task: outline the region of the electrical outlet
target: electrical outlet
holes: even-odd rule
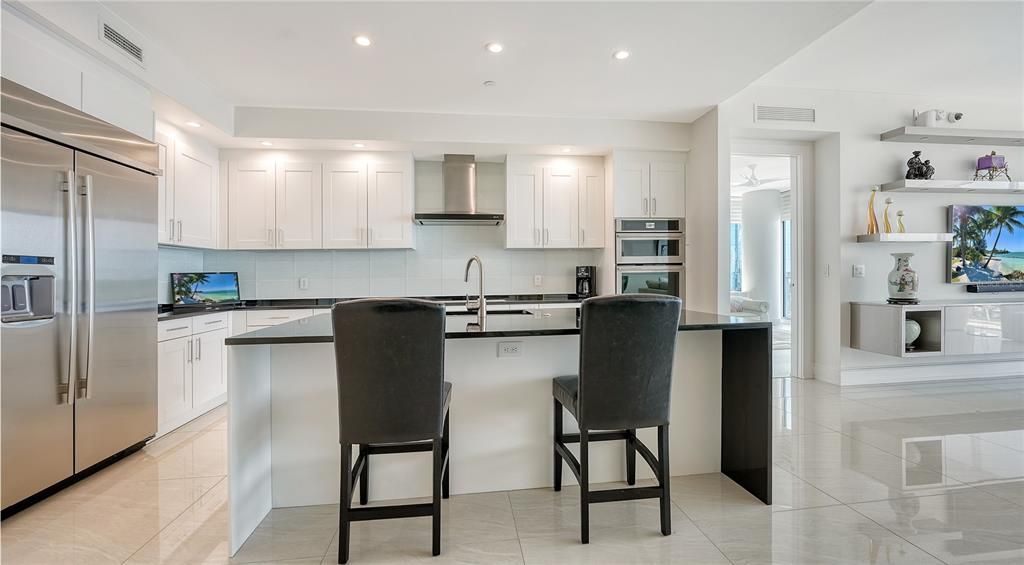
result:
[[[523,342],[519,341],[512,341],[508,342],[498,342],[498,351],[497,355],[499,358],[508,357],[520,357],[522,354],[522,346]]]
[[[300,277],[298,280],[298,286],[300,290],[307,290],[309,287],[309,279],[306,277]]]
[[[533,282],[534,286],[538,288],[542,287],[543,283],[543,277],[540,275],[535,275],[534,278]]]
[[[866,269],[865,265],[861,264],[856,264],[852,266],[852,278],[865,278]]]

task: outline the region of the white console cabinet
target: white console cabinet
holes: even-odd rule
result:
[[[979,301],[924,302],[916,305],[893,305],[882,302],[856,302],[851,304],[851,348],[904,357],[1024,353],[1024,301]],[[915,320],[921,326],[921,334],[910,349],[905,344],[906,320]]]

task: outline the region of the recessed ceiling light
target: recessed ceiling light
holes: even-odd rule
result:
[[[613,58],[617,60],[624,60],[630,57],[631,53],[627,50],[618,50],[613,53]]]
[[[185,125],[192,127],[197,128],[201,127],[201,124],[195,121],[187,121],[186,120]]]
[[[492,87],[496,85],[496,82],[492,80],[487,80],[482,83],[484,87]]]
[[[572,151],[572,148],[570,147],[563,147],[562,150],[563,153],[568,153]]]
[[[490,42],[485,45],[485,47],[488,51],[492,53],[499,53],[503,51],[503,44],[495,42]]]
[[[273,145],[273,143],[269,141],[263,141],[262,140],[261,145],[265,146],[269,146],[268,147]]]
[[[368,36],[362,35],[358,35],[353,38],[353,40],[356,44],[363,47],[370,46],[372,42]]]
[[[354,142],[353,147],[358,148],[365,148],[365,144],[361,143],[355,143]]]

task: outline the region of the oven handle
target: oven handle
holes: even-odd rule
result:
[[[677,264],[653,265],[620,265],[616,267],[616,273],[647,272],[671,272],[669,273],[682,272],[686,269],[684,264],[675,263]]]
[[[616,233],[616,239],[674,239],[683,240],[685,235],[681,232],[675,231],[669,232],[620,232]]]

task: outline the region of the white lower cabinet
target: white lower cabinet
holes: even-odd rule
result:
[[[280,309],[278,310],[257,310],[246,312],[246,331],[254,331],[263,328],[277,325],[296,320],[310,317],[315,314],[313,309]]]
[[[228,313],[219,313],[178,320],[161,321],[158,325],[158,415],[157,437],[166,434],[224,402],[226,395],[225,349],[224,341],[228,334]]]

